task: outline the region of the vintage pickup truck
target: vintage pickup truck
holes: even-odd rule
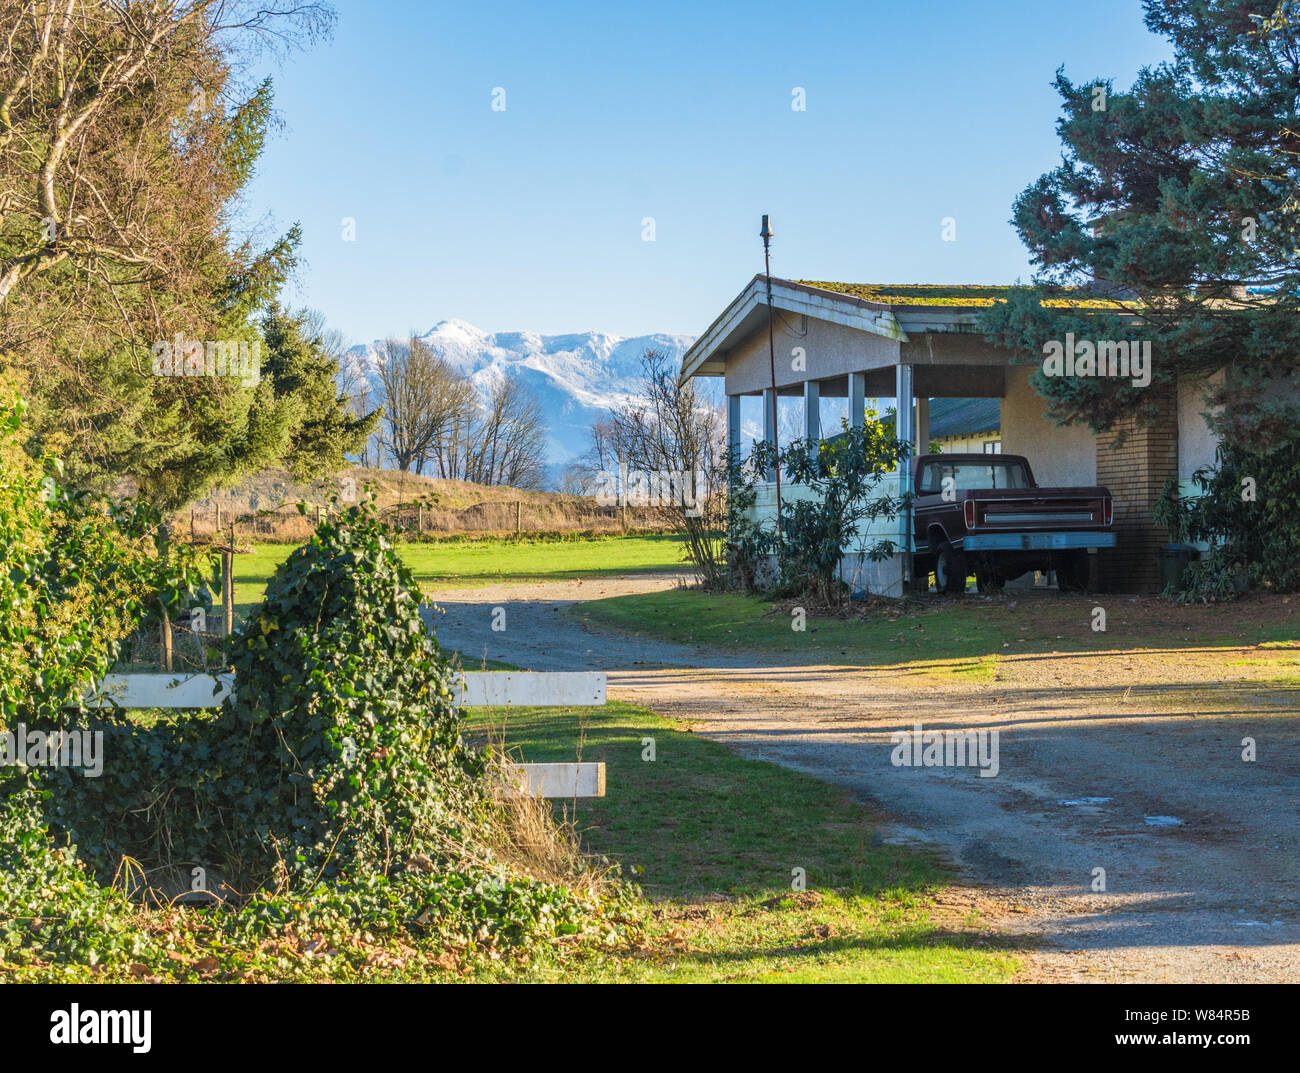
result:
[[[916,460],[915,539],[914,575],[922,578],[933,571],[939,593],[963,593],[968,576],[974,573],[980,592],[998,591],[1008,581],[1031,571],[1055,571],[1060,590],[1080,591],[1088,587],[1089,549],[1115,547],[1112,498],[1105,487],[1039,487],[1027,459],[1016,455],[949,454],[921,456]]]

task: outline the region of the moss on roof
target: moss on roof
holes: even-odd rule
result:
[[[846,295],[873,303],[890,306],[970,308],[988,308],[1016,291],[1023,291],[1029,288],[1006,285],[863,284],[820,281],[796,280],[799,284]],[[1061,298],[1048,299],[1044,304],[1052,308],[1111,309],[1137,304],[1096,296],[1080,289],[1076,292],[1066,291]]]

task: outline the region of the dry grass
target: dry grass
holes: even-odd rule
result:
[[[515,791],[508,773],[509,765],[523,762],[519,750],[505,745],[506,725],[504,715],[499,726],[493,721],[493,710],[487,710],[487,742],[489,749],[489,767],[485,776],[492,788],[493,810],[488,822],[485,844],[497,864],[540,881],[596,894],[613,881],[611,864],[582,850],[582,837],[574,822],[578,803],[557,810],[550,800]]]
[[[608,535],[622,532],[666,529],[673,523],[669,511],[653,508],[620,508],[600,505],[592,497],[479,485],[360,467],[342,472],[330,481],[296,483],[285,471],[268,471],[196,503],[172,518],[176,530],[203,542],[215,538],[220,518],[222,538],[228,537],[230,523],[235,523],[238,539],[254,538],[270,543],[301,543],[312,536],[316,523],[314,513],[299,514],[298,502],[324,507],[349,483],[360,498],[371,492],[382,517],[396,527],[428,536],[503,535],[515,533]]]

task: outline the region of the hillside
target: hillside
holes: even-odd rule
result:
[[[267,471],[197,503],[174,518],[177,525],[202,537],[215,533],[219,515],[223,529],[234,520],[239,535],[268,540],[300,541],[310,536],[315,518],[298,514],[298,502],[324,507],[336,495],[343,499],[345,488],[353,487],[359,499],[372,492],[381,516],[403,529],[415,530],[423,523],[424,534],[466,535],[515,533],[616,532],[625,529],[659,528],[669,523],[665,513],[654,509],[628,509],[600,506],[593,497],[485,486],[402,473],[392,470],[356,467],[342,472],[333,482],[296,483],[284,470]]]

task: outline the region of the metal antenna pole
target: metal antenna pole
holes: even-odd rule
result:
[[[781,467],[779,451],[778,398],[775,368],[774,343],[774,314],[772,284],[770,269],[770,242],[774,233],[770,227],[769,216],[763,215],[761,234],[764,246],[769,338],[769,347],[772,399],[772,427],[775,458],[776,520],[778,543],[782,540],[782,526]]]

